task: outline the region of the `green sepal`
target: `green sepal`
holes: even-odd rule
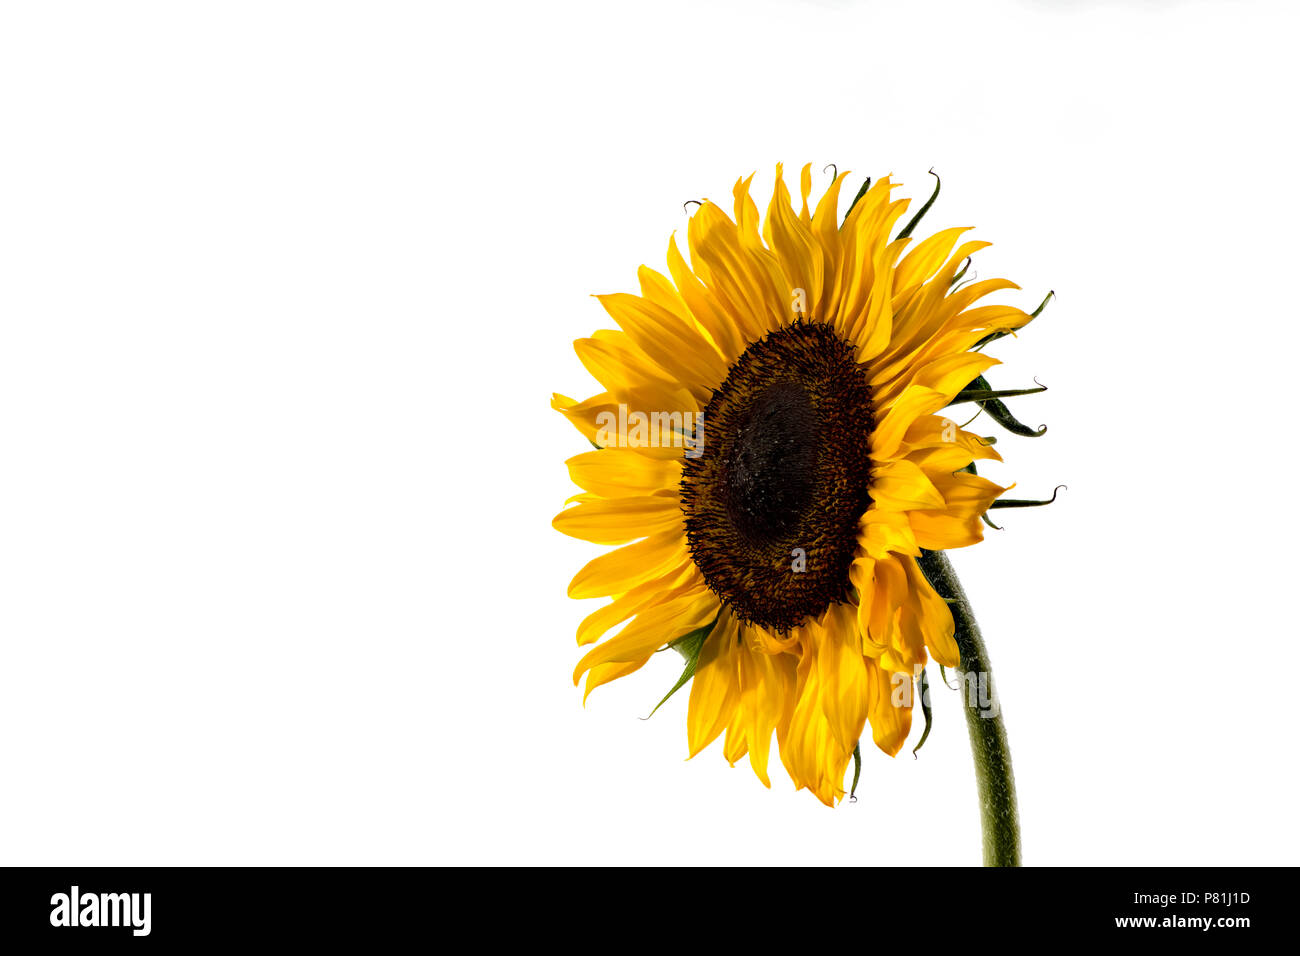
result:
[[[717,617],[710,623],[669,642],[667,646],[677,651],[685,659],[689,660],[693,656],[698,657],[699,650],[696,644],[702,647],[703,642],[708,637],[716,623]]]
[[[872,182],[871,177],[867,177],[847,209],[844,218],[846,220],[849,214],[857,204],[869,190]]]
[[[921,208],[898,235],[897,239],[908,238],[924,216],[934,204],[939,194],[941,186],[940,178],[931,167],[928,173],[936,178],[936,186],[929,199]]]
[[[1041,393],[1047,390],[1044,385],[1032,388],[1001,390],[970,388],[964,389],[956,394],[948,404],[953,405],[974,401],[979,402],[1008,397],[1015,397]]]
[[[1045,297],[1040,304],[1034,311],[1030,313],[1030,318],[1033,319],[1037,318],[1043,311],[1048,303],[1055,295],[1054,290],[1051,290]]]
[[[993,420],[1011,433],[1025,437],[1039,437],[1047,431],[1046,425],[1042,425],[1036,430],[1024,425],[1013,416],[1005,404],[996,398],[974,399],[982,410],[988,414]],[[984,376],[980,374],[964,391],[993,391]]]
[[[856,788],[860,779],[861,763],[860,744],[855,744],[855,748],[853,753],[854,765],[854,772],[850,792],[850,802],[856,802]]]
[[[670,642],[668,646],[677,651],[685,659],[685,667],[678,680],[645,719],[649,719],[665,703],[692,678],[696,670],[703,645],[716,623],[716,617],[715,621]]]
[[[1012,334],[1012,330],[1001,330],[989,334],[983,338],[972,347],[972,351],[978,351],[991,342]],[[1054,290],[1048,293],[1037,308],[1033,312],[1029,313],[1030,321],[1037,318],[1044,310],[1049,301],[1055,296]]]
[[[1003,508],[1020,508],[1045,506],[1054,503],[1060,490],[1068,487],[1064,485],[1058,485],[1054,490],[1051,498],[1046,500],[1016,499],[998,499],[991,503],[990,509]]]
[[[922,735],[912,752],[915,758],[917,753],[926,741],[930,732],[932,724],[932,708],[929,700],[927,672],[923,667],[920,677],[919,685],[920,689],[921,705],[925,723]]]
[[[972,257],[968,255],[961,269],[955,274],[950,282],[950,289],[956,286],[962,279],[970,268],[972,261]]]

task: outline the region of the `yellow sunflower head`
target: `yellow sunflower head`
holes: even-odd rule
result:
[[[841,173],[810,212],[811,168],[801,170],[802,207],[795,211],[778,165],[775,190],[762,223],[746,178],[735,186],[733,218],[712,202],[701,203],[688,225],[689,264],[672,238],[667,253],[669,277],[641,266],[640,293],[597,296],[618,327],[575,342],[576,352],[604,390],[581,403],[557,394],[552,402],[597,448],[567,461],[572,480],[582,489],[554,519],[555,529],[588,542],[620,546],[590,561],[571,581],[570,597],[613,599],[582,620],[576,637],[587,650],[573,676],[591,689],[637,670],[665,644],[682,649],[692,675],[687,740],[692,757],[725,732],[724,755],[733,764],[745,755],[766,786],[771,737],[792,780],[830,806],[843,795],[846,770],[867,724],[876,746],[893,756],[910,731],[913,683],[928,660],[959,666],[952,614],[917,566],[923,549],[942,550],[978,543],[986,510],[1006,489],[973,473],[975,459],[1000,459],[990,442],[966,431],[940,412],[997,361],[973,348],[1025,325],[1033,316],[1012,306],[974,306],[984,295],[1018,286],[1001,278],[958,285],[960,267],[988,242],[960,241],[967,228],[948,228],[916,243],[909,237],[914,222],[890,239],[908,206],[887,177],[862,190],[840,222]]]

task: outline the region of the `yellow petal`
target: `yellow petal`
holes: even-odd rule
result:
[[[684,535],[680,530],[672,529],[648,537],[643,540],[601,555],[588,562],[573,578],[568,589],[568,597],[580,599],[625,593],[647,580],[661,575],[671,568],[678,566],[687,555],[684,545]]]
[[[585,501],[558,514],[551,523],[555,529],[569,536],[595,543],[606,544],[622,544],[672,528],[682,528],[684,517],[679,504],[674,498],[659,496],[638,497]]]
[[[878,463],[897,456],[901,442],[909,427],[921,416],[928,415],[943,407],[947,400],[943,395],[923,386],[915,385],[908,387],[896,400],[885,409],[870,438],[870,451],[873,461]]]
[[[822,708],[837,744],[851,752],[856,745],[867,717],[868,692],[867,681],[868,670],[859,638],[856,618],[851,608],[843,605],[834,605],[826,613],[822,624],[812,627],[817,645],[810,651],[816,656],[819,679],[823,689]]]
[[[602,685],[642,669],[648,657],[636,661],[609,663],[597,665],[588,672],[584,687],[582,701],[585,707],[587,699],[593,690]]]
[[[574,341],[575,352],[589,373],[618,401],[634,408],[648,411],[659,410],[695,411],[700,404],[690,391],[671,382],[638,350],[632,349],[630,341],[619,342],[598,338],[587,338]]]
[[[693,267],[717,298],[725,304],[729,317],[741,332],[744,341],[754,341],[783,324],[788,316],[788,291],[783,281],[777,282],[772,271],[745,249],[738,227],[712,203],[706,203],[692,217],[688,227],[688,241]]]
[[[566,461],[571,479],[578,487],[600,496],[609,498],[653,495],[662,492],[675,493],[681,482],[681,467],[679,461],[651,459],[622,448],[606,448],[576,455]]]
[[[985,513],[992,502],[1007,489],[981,477],[964,473],[944,476],[933,476],[945,499],[945,509],[941,511],[913,511],[908,514],[918,544],[924,549],[941,550],[969,546],[983,540],[983,526],[980,516]]]
[[[895,756],[904,744],[910,731],[911,721],[911,676],[905,673],[892,673],[872,661],[868,663],[869,713],[873,741],[882,751],[891,756]]]
[[[920,549],[915,540],[907,515],[899,511],[889,511],[873,508],[866,513],[861,520],[858,541],[860,549],[872,559],[883,559],[891,552],[919,556]]]
[[[899,377],[887,386],[877,388],[875,395],[876,401],[889,402],[905,388],[914,385],[929,389],[942,396],[946,405],[959,392],[985,371],[1001,362],[995,358],[981,353],[962,352],[943,356],[914,369]]]
[[[728,367],[739,357],[747,345],[737,325],[728,315],[725,307],[689,267],[677,246],[674,235],[669,242],[668,259],[669,269],[679,292],[702,331],[719,352]]]
[[[929,280],[948,258],[960,236],[973,227],[955,227],[942,230],[917,243],[899,264],[895,281],[895,287],[900,290],[909,290]]]
[[[915,509],[932,509],[945,507],[945,499],[919,466],[905,459],[885,460],[872,467],[871,492],[874,510],[885,511],[903,511]]]
[[[954,637],[955,627],[950,608],[929,583],[915,561],[905,563],[911,590],[910,604],[925,645],[938,663],[946,667],[958,667],[960,663],[959,651]]]
[[[774,193],[769,205],[765,228],[767,241],[775,253],[792,289],[804,289],[806,302],[805,313],[815,318],[824,318],[821,303],[824,278],[825,260],[809,224],[796,215],[791,206],[791,198],[782,177],[782,167],[778,165]]]
[[[797,666],[796,687],[797,699],[786,731],[778,736],[782,763],[798,789],[808,789],[827,806],[833,806],[843,794],[843,779],[853,750],[840,745],[832,732],[822,705],[822,690],[814,655],[805,652]]]
[[[689,756],[693,757],[715,740],[731,721],[740,697],[738,673],[735,659],[737,652],[737,623],[729,612],[724,611],[702,647],[691,686],[687,723]]]
[[[795,658],[786,654],[768,654],[750,647],[749,641],[743,639],[738,653],[741,696],[738,712],[745,731],[746,743],[752,769],[766,787],[771,785],[768,769],[772,734],[787,723],[794,704]]]
[[[574,672],[574,684],[578,683],[583,673],[602,663],[615,662],[623,663],[642,662],[662,646],[711,622],[718,614],[717,598],[708,589],[700,588],[642,612],[619,633],[592,648],[580,661]]]
[[[864,656],[878,657],[887,649],[887,645],[879,642],[873,637],[871,630],[872,615],[875,610],[875,594],[876,590],[875,571],[878,558],[864,553],[859,553],[850,567],[850,582],[857,592],[856,611],[859,637],[862,643]],[[879,559],[887,558],[887,553],[881,553]]]
[[[654,605],[666,602],[690,590],[695,591],[702,583],[702,577],[687,556],[679,567],[670,567],[660,576],[650,578],[618,596],[610,603],[601,607],[584,618],[577,631],[577,645],[584,646],[593,643],[614,627]]]
[[[647,299],[627,294],[596,295],[599,302],[642,351],[699,399],[706,400],[712,389],[722,382],[728,370],[719,354],[695,328]]]

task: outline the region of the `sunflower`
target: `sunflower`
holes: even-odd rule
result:
[[[587,649],[573,675],[587,690],[635,672],[665,645],[682,649],[689,663],[688,751],[693,757],[724,733],[723,755],[733,765],[747,755],[755,775],[768,787],[771,738],[792,781],[830,806],[843,796],[846,771],[866,727],[878,749],[895,756],[909,735],[914,684],[928,661],[960,666],[952,613],[917,565],[923,550],[959,549],[982,540],[982,516],[1007,489],[973,472],[976,459],[1001,459],[990,443],[939,413],[997,361],[975,347],[1025,325],[1033,316],[1013,306],[974,304],[992,292],[1019,287],[998,277],[961,285],[959,270],[986,242],[962,240],[967,228],[950,228],[913,242],[910,224],[890,239],[908,206],[888,177],[865,185],[840,222],[841,173],[810,212],[811,170],[801,170],[802,207],[795,211],[780,165],[765,219],[750,195],[752,176],[735,184],[733,217],[713,202],[701,202],[686,228],[689,263],[672,237],[667,250],[668,277],[641,266],[640,293],[596,296],[618,327],[575,342],[578,357],[604,390],[582,402],[557,394],[551,403],[597,447],[566,462],[579,492],[552,522],[558,531],[589,542],[620,546],[586,563],[568,587],[572,598],[613,598],[581,621],[576,638]]]

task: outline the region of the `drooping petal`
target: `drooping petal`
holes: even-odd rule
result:
[[[869,696],[868,709],[873,741],[880,750],[890,756],[895,756],[900,751],[910,731],[912,702],[911,675],[906,673],[892,672],[872,661],[868,666],[869,677],[868,684]]]
[[[927,550],[943,550],[968,546],[983,540],[983,524],[980,518],[988,509],[989,505],[1008,489],[998,485],[982,477],[965,473],[958,473],[945,476],[935,476],[935,480],[945,499],[945,507],[940,510],[911,511],[909,519],[918,544]]]
[[[941,508],[945,507],[945,499],[926,474],[919,466],[905,459],[894,459],[877,463],[872,470],[871,496],[874,504],[873,511],[900,511]]]
[[[813,654],[805,653],[799,661],[796,672],[796,701],[786,732],[778,738],[782,762],[797,788],[810,790],[824,805],[831,806],[844,795],[843,780],[853,749],[841,746],[832,732],[822,704],[823,691]]]
[[[814,645],[808,652],[816,656],[819,679],[823,689],[822,704],[824,714],[837,744],[851,752],[856,745],[867,716],[868,691],[867,686],[868,669],[858,632],[857,620],[852,608],[846,605],[834,605],[827,612],[822,622],[813,624],[810,629]]]
[[[951,610],[926,579],[915,560],[905,564],[911,591],[910,608],[926,646],[936,662],[946,667],[954,668],[960,665],[960,653],[954,637],[955,627]]]
[[[689,756],[694,757],[717,738],[730,723],[740,699],[740,689],[737,663],[738,645],[737,622],[731,614],[724,610],[702,646],[691,688],[688,707],[687,728]]]

